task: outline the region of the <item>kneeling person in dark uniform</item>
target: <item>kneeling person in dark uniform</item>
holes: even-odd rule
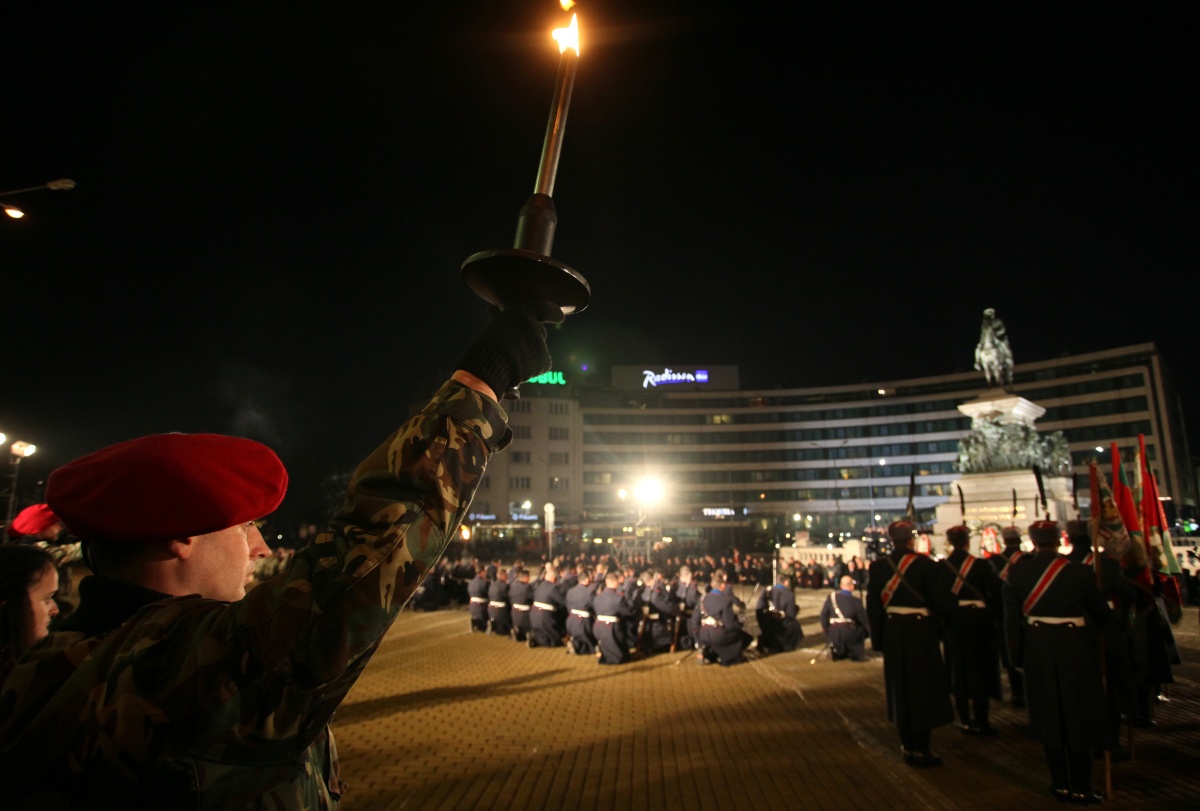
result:
[[[529,647],[559,647],[563,645],[563,639],[567,635],[564,622],[566,611],[566,605],[564,597],[557,585],[558,574],[555,568],[548,564],[545,571],[544,578],[534,591],[530,622],[531,626],[531,633],[528,640]]]
[[[509,591],[509,600],[511,608],[512,636],[518,642],[525,642],[531,633],[531,613],[533,594],[533,590],[530,584],[530,574],[528,570],[522,568],[517,575],[516,581],[510,584]]]
[[[617,573],[608,573],[605,578],[603,590],[593,598],[593,608],[596,618],[592,628],[599,648],[598,664],[620,664],[628,662],[630,658],[628,639],[625,635],[625,620],[630,612],[622,596],[617,590],[619,579]]]
[[[484,568],[479,568],[476,572],[476,576],[468,582],[467,588],[469,599],[470,630],[474,632],[482,632],[487,630],[488,622],[488,591],[491,583],[486,579]]]
[[[760,631],[757,648],[760,652],[765,650],[785,652],[795,651],[803,637],[803,631],[798,620],[798,609],[794,594],[789,585],[787,576],[781,572],[773,588],[763,590],[756,605],[756,616]]]
[[[832,659],[839,660],[848,658],[860,662],[866,660],[864,644],[868,634],[868,620],[866,610],[862,602],[853,592],[855,583],[852,575],[844,575],[839,581],[839,590],[831,593],[822,608],[819,619],[829,645]]]
[[[593,621],[593,595],[589,573],[583,571],[578,576],[576,585],[572,586],[566,593],[566,607],[569,612],[566,619],[566,630],[570,637],[567,647],[568,654],[593,654],[596,649],[596,641],[592,631]]]
[[[488,605],[487,610],[489,622],[489,633],[510,635],[512,628],[509,598],[510,591],[507,572],[497,569],[497,580],[490,584],[488,591]]]
[[[700,606],[701,617],[699,636],[703,661],[716,661],[723,666],[729,666],[743,661],[743,652],[753,638],[741,629],[741,623],[734,610],[735,600],[727,583],[726,573],[719,569],[712,577],[712,590],[701,599]]]

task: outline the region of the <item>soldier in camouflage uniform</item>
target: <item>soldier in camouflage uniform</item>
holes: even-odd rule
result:
[[[289,570],[240,595],[243,577],[268,550],[253,520],[278,506],[286,486],[286,473],[272,451],[252,441],[211,435],[162,435],[121,443],[69,464],[51,475],[46,499],[71,531],[86,543],[98,573],[83,582],[82,602],[69,627],[51,635],[29,651],[0,691],[0,771],[7,809],[106,807],[181,809],[335,809],[344,790],[328,721],[366,665],[400,610],[456,532],[492,454],[509,444],[511,433],[495,396],[551,366],[542,321],[562,321],[561,311],[551,305],[508,309],[488,324],[431,402],[361,463],[351,480],[346,501],[325,532],[297,553]]]

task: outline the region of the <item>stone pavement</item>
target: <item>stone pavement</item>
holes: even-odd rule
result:
[[[623,666],[597,666],[593,657],[565,655],[564,649],[531,649],[505,638],[469,633],[465,608],[428,613],[404,611],[334,720],[344,779],[351,787],[342,805],[348,811],[394,811],[398,809],[571,809],[575,811],[662,809],[838,808],[843,809],[963,809],[1062,808],[1046,792],[1049,782],[1040,746],[1026,731],[1023,713],[1004,701],[994,706],[992,723],[1000,729],[999,738],[968,738],[949,725],[934,732],[934,748],[946,762],[941,768],[916,770],[902,764],[896,732],[885,720],[881,659],[856,664],[819,657],[824,641],[815,617],[826,592],[799,591],[806,648],[731,667],[699,666],[691,654],[663,654]],[[1184,657],[1168,702],[1158,706],[1158,727],[1135,732],[1136,760],[1114,764],[1112,808],[1194,809],[1200,806],[1200,643],[1194,606],[1176,631]],[[1103,784],[1098,760],[1093,782]]]

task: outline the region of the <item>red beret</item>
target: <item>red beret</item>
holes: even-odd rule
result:
[[[59,523],[59,519],[46,503],[42,503],[25,508],[14,518],[9,529],[9,534],[16,536],[35,535]]]
[[[47,501],[74,536],[83,540],[138,542],[175,539],[219,531],[269,514],[280,504],[287,489],[287,473],[274,451],[253,440],[218,435],[173,433],[149,436],[113,445],[78,459],[52,472],[47,485]]]

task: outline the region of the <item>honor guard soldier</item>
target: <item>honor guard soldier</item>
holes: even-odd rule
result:
[[[821,626],[826,636],[832,659],[837,660],[849,658],[853,661],[861,662],[866,660],[864,645],[868,632],[869,623],[867,614],[862,602],[853,592],[855,582],[852,575],[846,574],[840,580],[838,590],[831,593],[822,607],[819,617]]]
[[[642,651],[649,653],[668,651],[673,643],[673,621],[676,608],[672,601],[668,587],[664,584],[661,572],[653,569],[649,574],[648,582],[644,584],[642,592],[642,601],[644,608],[643,624],[639,637],[639,646]]]
[[[675,625],[672,652],[681,649],[690,649],[695,646],[696,635],[692,627],[692,621],[698,606],[700,594],[697,584],[693,581],[691,568],[685,565],[680,567],[677,580],[671,585],[671,599],[675,606]]]
[[[1088,522],[1074,520],[1067,522],[1067,537],[1073,548],[1068,558],[1095,571],[1100,570],[1100,596],[1113,611],[1104,630],[1105,686],[1109,727],[1106,748],[1111,749],[1113,760],[1129,760],[1130,752],[1119,747],[1121,715],[1134,716],[1134,679],[1132,657],[1132,629],[1128,617],[1129,608],[1134,604],[1137,595],[1117,560],[1105,552],[1097,552],[1093,549]]]
[[[997,730],[989,724],[990,699],[1000,699],[999,653],[997,635],[997,621],[1002,612],[1000,577],[994,568],[967,551],[971,532],[967,526],[955,526],[947,530],[946,537],[952,551],[942,562],[948,571],[947,585],[955,607],[946,627],[945,649],[949,671],[951,689],[962,733],[993,737]]]
[[[1100,800],[1091,790],[1092,751],[1105,746],[1107,725],[1101,675],[1099,631],[1109,619],[1109,609],[1100,596],[1093,570],[1057,554],[1062,532],[1054,521],[1037,521],[1028,528],[1036,549],[1030,560],[1012,569],[1003,588],[1006,636],[1013,665],[1023,668],[1030,725],[1036,737],[1043,742],[1052,782],[1050,791],[1058,800],[1090,805]]]
[[[470,622],[470,631],[475,632],[485,632],[488,627],[488,595],[490,583],[486,576],[486,570],[481,567],[476,570],[475,577],[468,582],[467,588],[469,602],[468,606]]]
[[[565,599],[557,584],[558,572],[552,564],[546,564],[542,581],[534,590],[530,621],[531,633],[528,639],[528,647],[561,647],[566,634],[565,622],[566,606]]]
[[[927,556],[914,552],[915,528],[911,522],[899,521],[888,526],[888,534],[894,546],[892,554],[873,563],[869,570],[868,609],[872,647],[883,652],[888,719],[898,728],[905,763],[917,767],[937,766],[942,762],[930,749],[931,730],[954,719],[949,700],[949,687],[941,651],[939,621],[948,616],[953,606],[942,580],[944,568]]]
[[[125,441],[96,451],[53,471],[46,484],[46,501],[84,548],[92,574],[81,582],[79,608],[58,629],[24,654],[0,691],[0,774],[6,811],[79,808],[239,809],[336,809],[344,790],[329,722],[425,575],[456,536],[491,457],[512,439],[497,396],[550,366],[541,320],[563,320],[558,306],[509,308],[493,318],[431,401],[360,463],[329,526],[295,555],[289,568],[246,590],[255,562],[270,553],[256,522],[279,507],[289,478],[276,453],[253,440],[210,434],[162,434]]]
[[[615,572],[610,572],[605,576],[604,589],[594,597],[593,606],[596,616],[593,631],[599,649],[598,664],[623,664],[630,660],[629,641],[625,635],[625,619],[629,612],[628,606],[618,591],[619,577]]]
[[[596,650],[596,642],[593,632],[593,592],[589,573],[585,570],[578,575],[576,584],[566,592],[565,602],[568,613],[566,620],[566,630],[570,637],[567,646],[567,654],[593,654]]]
[[[521,569],[518,574],[516,582],[510,584],[509,591],[509,599],[511,608],[512,634],[515,641],[522,642],[527,641],[531,632],[531,614],[533,595],[533,590],[530,584],[530,572],[526,569]]]
[[[498,567],[496,580],[490,584],[488,591],[488,604],[487,608],[489,627],[489,633],[509,636],[512,632],[511,611],[509,599],[510,590],[507,572]]]
[[[752,640],[751,636],[742,630],[740,620],[735,611],[736,599],[732,593],[732,586],[727,583],[726,575],[723,570],[717,570],[712,577],[712,590],[701,599],[699,640],[701,647],[701,662],[715,661],[724,666],[729,666],[743,661],[743,653]]]
[[[1021,562],[1030,560],[1032,556],[1020,550],[1021,532],[1014,526],[1003,528],[1001,532],[1004,548],[1001,552],[988,558],[988,562],[992,564],[1003,585],[1015,565]],[[1021,670],[1013,665],[1009,656],[1009,648],[1004,642],[1004,621],[1001,613],[997,620],[997,638],[999,642],[1000,659],[1008,677],[1012,704],[1017,707],[1025,707],[1024,677]]]
[[[781,572],[773,587],[762,591],[757,601],[755,610],[760,632],[758,639],[757,650],[761,652],[768,651],[789,652],[795,650],[803,637],[803,631],[798,620],[798,609],[794,595],[788,583],[786,574]]]

